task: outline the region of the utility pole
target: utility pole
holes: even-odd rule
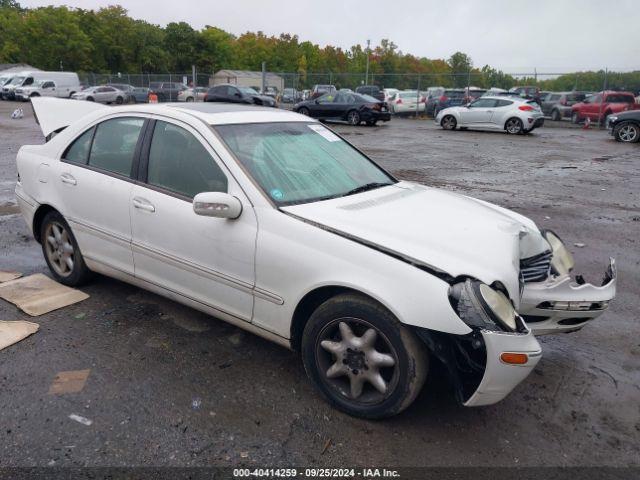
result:
[[[365,85],[368,85],[369,67],[369,57],[370,45],[370,41],[371,40],[367,39],[366,58],[366,70],[365,81]]]
[[[266,89],[266,62],[263,61],[262,64],[262,87],[261,85],[262,90],[261,94],[265,95]]]
[[[197,100],[197,93],[196,89],[197,85],[196,74],[196,66],[192,64],[192,85],[194,102],[198,101]]]

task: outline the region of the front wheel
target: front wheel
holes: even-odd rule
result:
[[[350,125],[355,126],[359,125],[361,122],[360,114],[357,111],[353,110],[347,114],[347,121]]]
[[[42,248],[46,262],[55,280],[60,283],[70,286],[78,286],[86,282],[91,273],[85,263],[75,238],[69,226],[63,217],[57,212],[53,211],[46,214],[41,226],[40,237]]]
[[[523,133],[524,129],[523,128],[523,124],[521,120],[517,118],[511,118],[506,122],[505,126],[505,130],[510,134],[519,134]]]
[[[446,115],[441,121],[441,125],[444,130],[455,130],[456,126],[457,126],[457,122],[454,116],[450,115]]]
[[[186,102],[194,102],[194,97],[187,97]]]
[[[428,368],[428,356],[424,346],[408,328],[403,325],[386,309],[374,301],[358,294],[341,294],[323,303],[311,316],[304,330],[302,341],[302,356],[306,371],[315,387],[330,404],[351,415],[364,418],[383,418],[397,414],[409,406],[414,400],[423,386]]]
[[[629,122],[623,122],[615,126],[614,131],[614,138],[618,141],[626,143],[635,143],[640,141],[640,125]]]
[[[298,113],[306,116],[310,116],[310,114],[309,109],[305,107],[302,107],[298,109]]]
[[[559,111],[554,109],[551,113],[551,120],[555,121],[559,121],[561,120],[561,116]]]
[[[119,96],[118,96],[115,103],[119,105],[123,104],[123,97]]]

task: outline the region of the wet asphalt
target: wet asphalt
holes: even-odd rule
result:
[[[639,465],[637,447],[640,443],[640,186],[640,145],[617,144],[605,131],[544,127],[527,136],[474,132],[443,132],[430,121],[396,119],[380,127],[333,127],[400,178],[416,181],[492,201],[533,218],[539,226],[555,229],[569,245],[586,280],[600,282],[610,255],[617,259],[619,270],[618,296],[607,313],[579,332],[540,339],[545,354],[533,373],[504,401],[489,407],[468,409],[456,404],[446,382],[434,371],[414,405],[398,417],[376,422],[354,419],[332,409],[312,390],[297,354],[194,310],[120,282],[99,276],[85,288],[89,300],[36,318],[40,332],[0,352],[0,466],[202,466],[206,465],[437,466],[538,466]],[[24,273],[47,272],[39,245],[30,237],[12,196],[16,178],[15,157],[20,145],[44,142],[27,104],[0,102],[0,270],[17,270]],[[49,395],[49,388],[58,371],[91,369],[85,386],[80,393]],[[33,320],[12,305],[0,300],[0,320]],[[16,105],[25,108],[25,118],[12,121],[9,117]],[[68,418],[71,413],[92,420],[88,426]]]

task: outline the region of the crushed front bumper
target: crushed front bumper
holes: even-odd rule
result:
[[[531,330],[524,334],[513,334],[490,331],[481,331],[486,350],[486,362],[484,374],[478,387],[471,397],[462,404],[466,406],[481,406],[494,404],[506,397],[516,386],[528,376],[537,364],[543,354],[541,348]],[[520,364],[514,364],[506,363],[502,358],[504,353],[511,354],[523,354],[527,362]]]
[[[549,276],[545,281],[525,284],[520,305],[519,313],[535,335],[577,331],[586,325],[590,321],[601,315],[608,307],[610,301],[615,297],[616,291],[617,273],[614,259],[610,259],[610,263],[600,287],[585,282],[580,275],[574,277],[567,275],[557,277]]]

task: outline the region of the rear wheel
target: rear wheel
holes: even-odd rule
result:
[[[615,126],[614,131],[614,138],[618,141],[626,143],[635,143],[640,141],[640,125],[634,123],[628,122],[623,122]]]
[[[118,96],[115,103],[119,105],[121,105],[123,102],[123,97],[119,96]]]
[[[441,125],[443,129],[448,130],[455,130],[456,126],[457,126],[457,122],[454,116],[450,115],[446,115],[441,121]]]
[[[523,124],[521,120],[517,118],[514,117],[507,120],[505,124],[505,130],[510,134],[519,134],[523,133]]]
[[[194,102],[194,97],[187,97],[186,102]]]
[[[360,114],[357,111],[353,110],[347,113],[347,122],[351,125],[356,126],[360,124],[361,122]]]
[[[560,121],[562,117],[561,116],[560,112],[558,110],[554,109],[551,113],[551,120],[556,121]]]
[[[351,415],[367,418],[383,418],[399,413],[411,404],[423,386],[428,368],[428,357],[424,347],[411,331],[404,326],[386,309],[374,301],[358,294],[342,294],[323,303],[312,315],[304,330],[302,341],[302,355],[306,371],[317,390],[335,407]]]
[[[85,100],[92,102],[94,102],[95,101],[93,97],[87,97],[87,99]]]
[[[77,286],[86,282],[89,278],[91,273],[85,263],[75,238],[64,218],[57,211],[52,211],[45,215],[41,227],[40,238],[45,259],[54,279],[58,282],[70,286]]]

